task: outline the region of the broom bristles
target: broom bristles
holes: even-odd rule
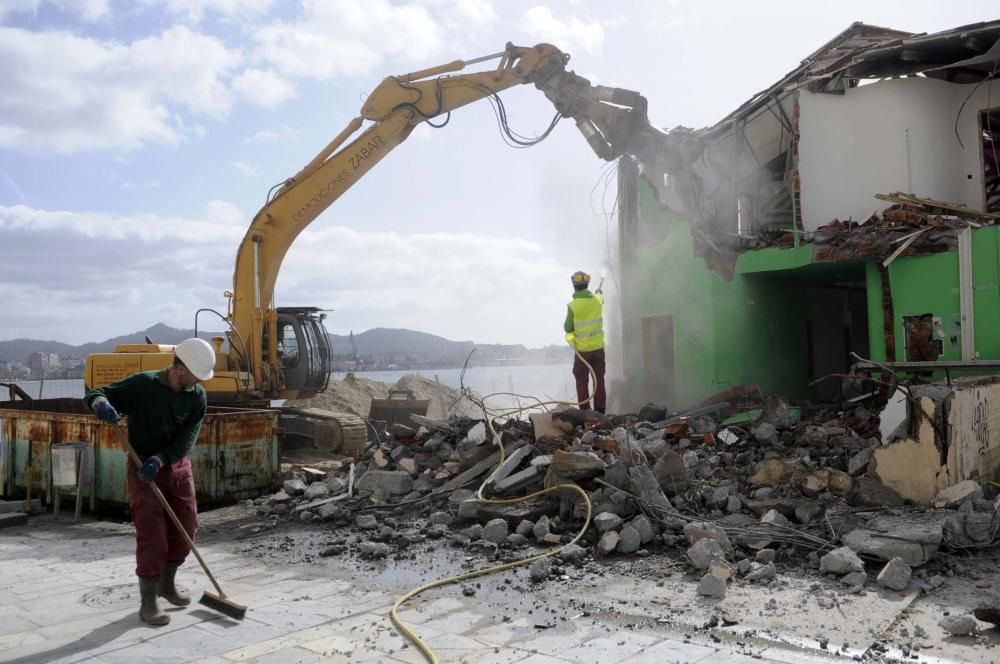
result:
[[[245,616],[247,607],[234,602],[211,592],[205,591],[200,599],[200,603],[220,613],[237,620],[242,620]]]

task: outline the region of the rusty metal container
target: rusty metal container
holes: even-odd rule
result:
[[[27,487],[29,452],[31,463],[31,496],[48,500],[52,489],[52,449],[57,446],[84,443],[93,450],[94,468],[91,486],[83,489],[91,500],[114,506],[127,505],[126,471],[127,453],[111,428],[102,424],[82,404],[81,400],[65,398],[28,401],[0,401],[0,495],[23,495]],[[271,490],[274,476],[279,471],[279,411],[267,409],[242,409],[210,406],[191,457],[197,496],[200,504],[218,504],[258,496]]]

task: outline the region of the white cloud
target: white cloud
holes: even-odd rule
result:
[[[32,32],[15,28],[0,28],[0,80],[4,80],[4,91],[0,98],[0,148],[68,153],[93,149],[133,149],[147,143],[175,144],[184,138],[186,131],[172,107],[218,119],[229,112],[232,100],[223,80],[240,62],[240,54],[227,48],[220,40],[178,26],[157,35],[126,44],[104,42],[63,32]]]
[[[0,207],[0,262],[11,277],[0,284],[0,319],[4,320],[3,337],[52,335],[52,330],[61,330],[60,340],[77,343],[105,338],[160,322],[189,327],[197,307],[225,308],[222,292],[231,287],[233,257],[250,221],[234,204],[214,200],[199,219],[152,215],[124,216],[39,210],[24,206]],[[407,327],[480,342],[519,342],[531,345],[557,344],[567,296],[564,285],[570,270],[533,242],[493,234],[365,232],[335,226],[305,230],[288,253],[276,289],[278,305],[307,304],[335,308],[330,327],[362,329],[379,326]],[[46,302],[48,314],[36,320],[15,313],[36,311],[38,302]],[[143,305],[123,308],[125,298]]]
[[[247,162],[240,160],[230,161],[229,164],[239,172],[243,176],[256,178],[262,175],[263,173],[261,169]]]
[[[296,140],[299,134],[288,125],[282,125],[275,129],[263,129],[256,132],[248,137],[244,140],[244,144],[266,143],[276,141]]]
[[[418,4],[398,4],[384,0],[371,0],[361,3],[351,0],[303,0],[304,12],[301,21],[271,23],[257,31],[258,57],[284,75],[324,80],[336,76],[368,73],[389,58],[404,54],[410,62],[418,63],[441,52],[445,45],[445,36],[435,17],[427,8]]]
[[[247,101],[255,105],[267,108],[273,107],[295,97],[295,89],[288,81],[272,71],[253,68],[249,68],[233,80],[233,89]]]
[[[19,14],[28,13],[35,14],[42,5],[48,5],[56,7],[62,12],[77,14],[86,21],[93,22],[103,18],[110,14],[109,0],[0,0],[0,21],[8,14]]]
[[[525,11],[521,21],[521,28],[535,40],[551,43],[567,52],[581,51],[590,54],[600,54],[604,39],[604,30],[600,21],[596,19],[588,22],[576,17],[557,18],[548,6],[535,6]]]
[[[226,17],[254,17],[264,14],[273,5],[273,0],[143,0],[147,6],[162,5],[172,14],[184,14],[191,23],[198,23],[210,11]]]

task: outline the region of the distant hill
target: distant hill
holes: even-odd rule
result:
[[[374,358],[381,363],[392,362],[410,366],[436,366],[441,368],[460,365],[475,347],[473,362],[479,365],[492,362],[522,362],[531,361],[546,362],[572,359],[567,347],[551,346],[540,349],[528,349],[522,345],[478,345],[471,341],[454,341],[428,333],[404,329],[376,328],[353,335],[353,350],[350,336],[329,335],[335,357],[350,359],[355,353],[362,358]],[[55,341],[24,339],[0,341],[0,361],[25,361],[34,352],[53,352],[62,357],[83,357],[94,352],[112,352],[117,344],[143,343],[147,335],[154,343],[175,344],[194,335],[193,329],[178,329],[159,323],[149,328],[99,342],[93,342],[75,346]],[[201,330],[200,337],[222,336],[223,333]]]
[[[0,341],[0,361],[25,361],[34,352],[55,352],[61,357],[73,357],[82,358],[89,354],[97,352],[111,352],[118,344],[144,343],[147,335],[154,343],[175,344],[194,335],[194,329],[177,329],[160,323],[149,328],[98,342],[92,342],[76,346],[54,341],[47,341],[28,339],[17,339],[6,341]],[[204,337],[222,334],[220,333],[203,331],[198,334]]]

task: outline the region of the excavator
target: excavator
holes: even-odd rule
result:
[[[331,367],[331,345],[323,322],[327,315],[318,307],[278,307],[274,301],[274,287],[283,259],[299,233],[408,137],[420,123],[442,128],[453,110],[483,99],[492,100],[506,138],[524,147],[546,137],[561,118],[571,118],[599,158],[610,161],[628,153],[648,151],[650,145],[662,147],[670,136],[648,124],[645,98],[637,92],[596,85],[566,68],[570,57],[551,44],[521,47],[508,43],[502,52],[465,61],[460,60],[403,75],[386,77],[366,99],[359,115],[295,175],[271,189],[264,206],[256,214],[237,251],[232,290],[225,293],[229,309],[225,316],[211,309],[200,309],[195,316],[196,334],[199,315],[210,311],[226,322],[226,336],[211,338],[216,352],[215,376],[205,384],[211,404],[267,405],[273,399],[306,399],[327,388]],[[136,372],[163,368],[173,361],[173,346],[158,344],[147,338],[147,344],[119,344],[113,353],[90,354],[85,361],[85,385],[91,389],[120,380]],[[538,139],[526,140],[510,130],[499,93],[510,87],[531,83],[551,101],[557,113],[548,129]],[[343,439],[364,436],[364,422],[338,415],[333,434],[346,448],[350,444]],[[475,64],[498,60],[496,68],[470,73],[458,73]]]

